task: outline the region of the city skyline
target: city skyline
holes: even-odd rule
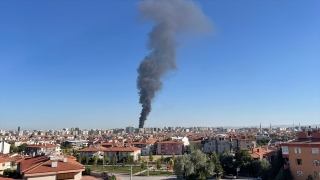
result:
[[[137,69],[144,56],[149,53],[146,48],[147,36],[153,24],[140,18],[137,6],[138,1],[82,1],[75,4],[71,1],[27,1],[1,1],[0,22],[0,129],[17,129],[18,125],[22,129],[41,129],[82,126],[92,128],[101,126],[110,128],[132,126],[137,127],[141,109],[138,99],[138,91],[136,87]],[[163,78],[164,86],[153,102],[153,109],[145,123],[145,127],[194,126],[252,126],[261,124],[285,124],[300,123],[305,125],[312,124],[319,124],[320,120],[320,44],[319,1],[255,1],[195,1],[201,8],[204,14],[213,21],[215,32],[212,36],[195,36],[188,34],[178,36],[177,60],[179,69]]]

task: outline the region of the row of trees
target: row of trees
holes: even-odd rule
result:
[[[174,160],[174,170],[178,178],[195,179],[205,179],[210,178],[213,176],[220,177],[224,174],[237,174],[237,168],[241,168],[240,169],[239,175],[248,176],[260,176],[264,179],[269,180],[287,180],[294,179],[289,169],[284,169],[284,161],[282,157],[282,152],[278,151],[273,160],[271,166],[267,160],[254,160],[250,155],[249,151],[245,150],[240,150],[236,152],[234,156],[224,149],[222,153],[218,156],[214,151],[210,155],[204,154],[201,150],[197,150],[193,152],[189,155],[185,155],[178,157]]]

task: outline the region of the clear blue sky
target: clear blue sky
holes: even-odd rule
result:
[[[32,1],[2,0],[0,4],[0,129],[15,129],[19,126],[23,129],[56,129],[66,127],[95,128],[108,128],[123,127],[131,125],[137,127],[141,108],[136,87],[137,69],[141,60],[149,53],[146,48],[147,34],[154,24],[138,22],[139,15],[136,5],[138,1],[67,0],[61,1]],[[198,2],[206,15],[213,20],[216,34],[211,36],[189,37],[185,35],[177,37],[180,45],[177,51],[178,70],[164,78],[164,87],[158,94],[153,103],[153,109],[144,127],[185,126],[246,126],[257,125],[261,122],[263,126],[298,123],[306,124],[320,124],[320,0],[300,1],[246,1],[210,0]]]

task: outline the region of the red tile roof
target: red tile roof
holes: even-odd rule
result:
[[[78,151],[81,152],[91,152],[104,151],[108,149],[104,147],[100,147],[90,146],[92,147],[85,148],[81,150]]]
[[[108,149],[103,151],[107,152],[133,152],[141,150],[140,148],[134,147],[111,147],[109,148],[105,148]]]
[[[53,172],[55,173],[60,172],[79,172],[84,171],[84,166],[73,159],[68,159],[68,157],[66,162],[65,163],[61,157],[60,158],[50,160],[50,158],[46,156],[37,156],[39,157],[29,158],[21,161],[20,164],[21,173],[25,176],[32,176],[38,174],[45,174],[43,173],[49,174]],[[57,167],[51,167],[52,163],[53,162],[57,162]]]

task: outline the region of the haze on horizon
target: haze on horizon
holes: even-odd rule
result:
[[[0,1],[0,129],[16,129],[19,125],[22,129],[59,129],[65,127],[94,128],[110,128],[130,126],[137,127],[141,109],[138,99],[138,91],[136,87],[137,67],[148,52],[146,45],[148,33],[154,24],[140,20],[137,5],[138,1],[75,1]],[[177,37],[178,45],[176,57],[178,70],[168,74],[165,78],[165,86],[156,96],[152,104],[153,108],[144,127],[185,126],[250,126],[262,124],[263,126],[299,123],[304,125],[320,123],[320,18],[320,1],[201,1],[194,1],[201,7],[204,14],[213,21],[216,32],[213,36],[194,36],[186,34]]]

